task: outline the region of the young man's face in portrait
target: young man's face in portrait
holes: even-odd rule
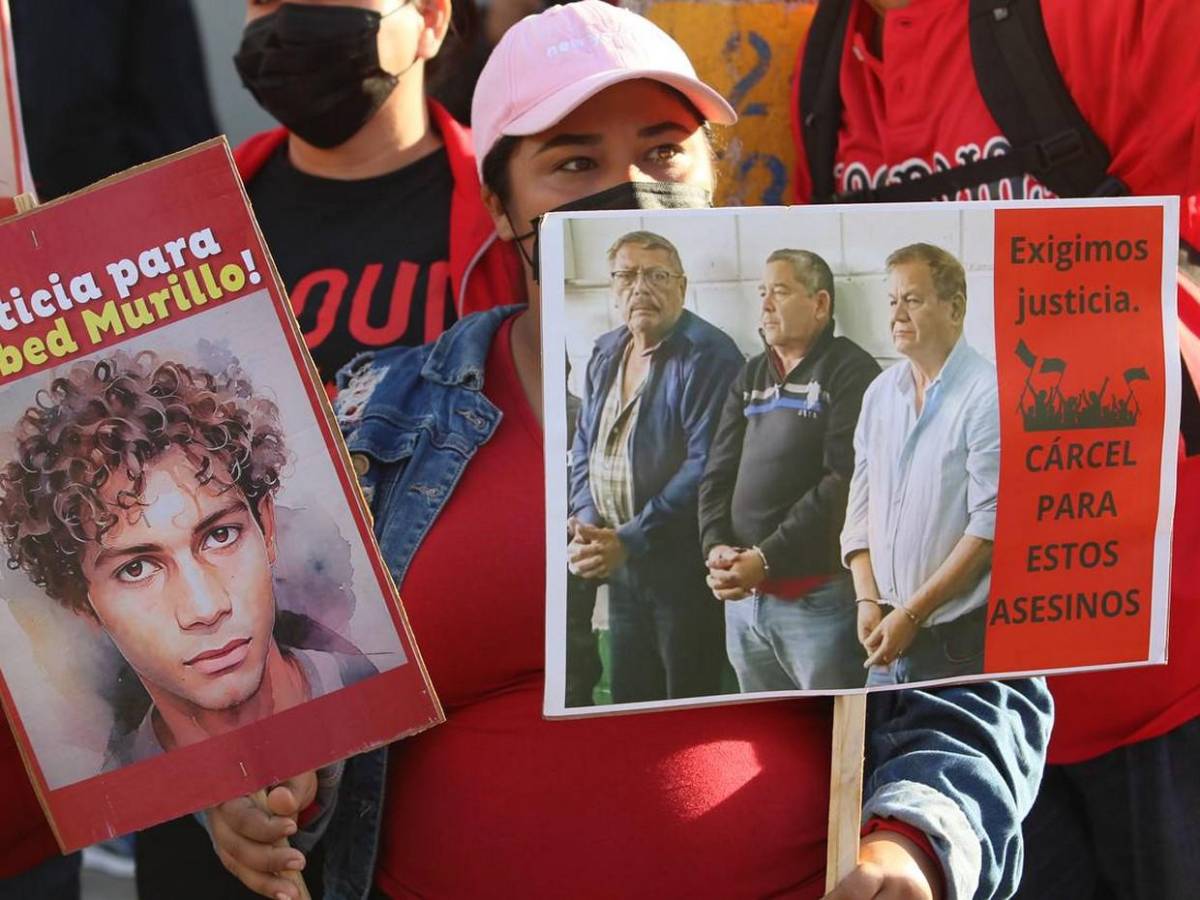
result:
[[[168,694],[209,711],[233,708],[253,696],[261,686],[275,614],[271,569],[274,558],[274,508],[270,497],[261,500],[258,520],[239,488],[199,482],[196,465],[180,450],[170,450],[145,467],[144,492],[128,510],[118,510],[118,522],[87,548],[81,563],[91,605],[102,626],[154,697]],[[109,504],[131,486],[127,479],[115,479],[103,492]]]

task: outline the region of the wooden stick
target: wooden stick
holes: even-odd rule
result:
[[[299,900],[311,900],[311,895],[308,890],[302,873],[294,870],[286,870],[279,873],[280,877],[293,881],[299,889]],[[265,788],[252,794],[250,799],[258,808],[269,812],[267,801],[267,791]],[[287,839],[283,837],[275,846],[282,848],[289,846]]]
[[[862,797],[867,694],[836,696],[834,706],[826,880],[826,892],[831,891],[838,883],[855,869],[858,863]]]

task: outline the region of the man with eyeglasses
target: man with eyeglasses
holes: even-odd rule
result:
[[[848,338],[834,335],[834,277],[826,261],[814,252],[780,248],[768,256],[760,291],[763,352],[748,361],[728,392],[699,495],[701,534],[713,595],[724,602],[727,650],[742,692],[859,687],[864,680],[862,647],[857,643],[853,585],[840,560],[839,541],[854,462],[853,436],[864,392],[881,370],[872,356]]]
[[[621,236],[608,251],[612,287],[625,324],[599,337],[587,368],[583,406],[571,453],[569,566],[575,575],[608,583],[612,700],[619,703],[719,694],[725,661],[722,610],[707,591],[698,530],[697,491],[725,394],[744,360],[731,338],[684,307],[688,281],[677,248],[662,236],[640,230]]]

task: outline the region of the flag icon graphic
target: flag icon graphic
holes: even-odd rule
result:
[[[1141,367],[1127,369],[1124,374],[1124,379],[1127,384],[1131,384],[1136,381],[1149,381],[1150,378],[1145,368]]]
[[[1028,368],[1032,369],[1036,362],[1037,357],[1027,346],[1022,338],[1018,343],[1016,350],[1016,354]]]

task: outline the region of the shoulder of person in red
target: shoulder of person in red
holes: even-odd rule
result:
[[[1200,82],[1200,58],[1179,35],[1200,29],[1200,5],[1176,2],[1159,4],[1142,19],[1139,10],[1117,0],[1086,4],[1042,2],[1050,47],[1077,106],[1112,154],[1111,171],[1136,194],[1186,194],[1200,189],[1200,128],[1190,91],[1166,88],[1162,75],[1181,87]],[[971,72],[966,6],[921,0],[892,15],[898,28],[883,36],[885,48],[900,42],[926,42],[927,53],[875,59],[868,50],[871,41],[856,40],[874,21],[865,0],[853,0],[858,5],[842,52],[840,81],[846,110],[838,137],[837,162],[843,171],[854,165],[871,178],[918,155],[931,165],[936,154],[953,161],[959,148],[981,148],[1001,136],[972,77],[946,78],[946,70]],[[1179,462],[1168,665],[1050,678],[1056,705],[1056,723],[1048,755],[1050,763],[1065,764],[1093,758],[1121,746],[1157,737],[1200,715],[1200,656],[1192,651],[1200,640],[1200,575],[1181,561],[1180,548],[1194,546],[1200,531],[1200,458]],[[802,45],[793,86],[793,137],[797,155],[795,201],[810,202],[812,186],[798,114]],[[1112,58],[1122,58],[1122,78],[1129,90],[1113,93],[1096,74],[1109,72]],[[871,80],[898,77],[896,66],[919,81],[900,90],[876,91]],[[1194,199],[1180,210],[1184,235],[1197,231]],[[889,105],[883,117],[874,106],[885,95]],[[1181,318],[1190,301],[1180,292]],[[1155,99],[1149,106],[1135,99],[1148,94]],[[1200,351],[1192,370],[1200,373]],[[928,75],[932,93],[922,89]]]
[[[1200,655],[1194,651],[1200,644],[1200,572],[1193,563],[1193,551],[1200,543],[1200,455],[1186,456],[1182,445],[1178,456],[1171,581],[1171,606],[1167,665],[1056,677],[1049,679],[1056,706],[1056,719],[1048,756],[1050,763],[1067,764],[1089,760],[1122,746],[1158,737],[1200,715]],[[1200,295],[1194,296],[1181,286],[1178,293],[1181,324],[1180,335],[1185,368],[1183,375],[1200,387]],[[1104,703],[1098,707],[1095,698],[1104,697]],[[1095,715],[1097,707],[1105,710],[1102,716]]]

